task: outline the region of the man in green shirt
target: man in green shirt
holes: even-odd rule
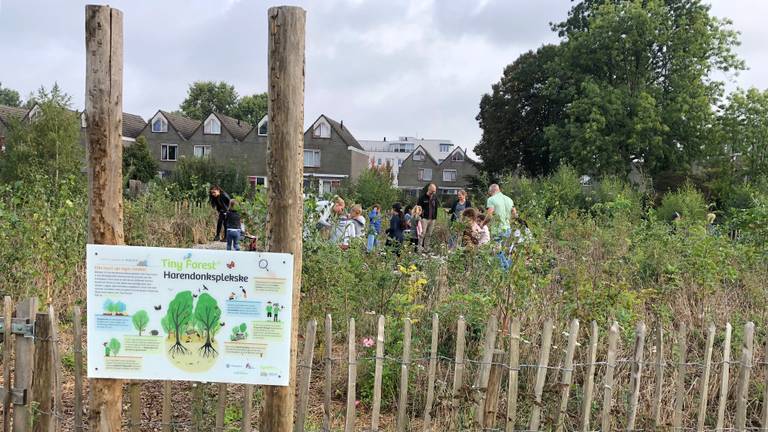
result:
[[[486,223],[490,223],[491,232],[494,239],[498,242],[502,244],[502,250],[499,254],[499,258],[503,268],[507,271],[512,263],[504,250],[504,243],[511,235],[511,231],[510,218],[517,218],[517,212],[513,200],[501,192],[498,184],[492,184],[489,188],[488,193],[489,197],[486,204]]]

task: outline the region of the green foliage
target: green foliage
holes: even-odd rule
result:
[[[368,208],[377,203],[381,205],[384,210],[390,208],[392,204],[400,199],[401,195],[401,191],[392,185],[392,179],[391,168],[386,166],[379,167],[370,167],[364,171],[353,181],[346,184],[338,193],[342,197],[349,201],[361,204],[364,208]]]
[[[261,119],[267,114],[268,106],[268,98],[267,93],[260,93],[241,97],[237,102],[230,115],[235,118],[242,120],[256,126]]]
[[[199,297],[195,306],[194,313],[195,322],[200,324],[203,330],[209,335],[213,328],[219,326],[219,320],[221,316],[221,311],[215,299],[210,295],[206,293],[202,293]]]
[[[231,195],[242,194],[249,188],[246,167],[230,164],[226,164],[212,159],[202,158],[192,158],[190,159],[181,159],[178,163],[169,180],[165,182],[165,188],[170,197],[175,200],[185,199],[200,202],[208,199],[208,190],[211,185],[218,185]]]
[[[193,317],[193,312],[192,308],[193,304],[193,298],[190,291],[183,291],[178,293],[168,306],[166,316],[167,322],[171,331],[179,338],[180,334],[190,322]]]
[[[0,81],[0,105],[4,105],[8,106],[17,107],[21,106],[21,101],[20,94],[15,90],[8,88],[3,88]]]
[[[665,195],[656,213],[659,219],[663,221],[671,221],[676,213],[680,214],[683,222],[703,226],[706,222],[707,205],[701,193],[693,188],[690,184],[686,184],[682,189]]]
[[[123,175],[125,180],[138,180],[144,183],[148,183],[151,180],[156,177],[159,169],[159,165],[155,158],[151,155],[145,136],[139,136],[133,144],[124,148],[123,157]]]
[[[149,316],[146,310],[139,310],[133,314],[132,318],[132,322],[135,329],[139,332],[139,337],[145,331],[149,322]]]
[[[121,344],[118,339],[114,338],[111,338],[108,344],[108,347],[110,351],[110,355],[114,356],[118,355],[121,349]]]
[[[722,113],[719,119],[719,135],[721,145],[717,146],[715,154],[722,157],[732,170],[735,177],[745,177],[753,179],[768,175],[768,147],[765,140],[768,135],[768,91],[762,91],[752,88],[746,91],[739,90],[730,95],[726,104],[721,108]]]
[[[234,86],[222,81],[217,83],[212,81],[198,81],[193,83],[189,87],[187,97],[180,105],[180,109],[184,116],[198,120],[203,120],[208,117],[211,113],[215,112],[229,115],[233,110],[237,102],[238,96]]]

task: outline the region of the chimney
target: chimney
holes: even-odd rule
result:
[[[340,126],[343,131],[344,127],[343,120],[340,121]]]
[[[383,139],[384,142],[388,141],[387,140],[386,135]]]

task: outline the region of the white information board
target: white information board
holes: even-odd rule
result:
[[[287,386],[289,381],[293,259],[291,254],[121,246],[87,245],[87,316],[88,378],[105,378],[197,381]]]

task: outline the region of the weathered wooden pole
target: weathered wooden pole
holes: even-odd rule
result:
[[[122,186],[122,101],[123,59],[123,13],[107,6],[87,5],[85,10],[86,66],[86,85],[85,106],[88,126],[86,135],[88,159],[89,227],[88,242],[93,244],[119,245],[124,244]],[[90,381],[91,406],[89,416],[89,429],[103,432],[120,430],[122,421],[122,380],[95,379]]]
[[[269,98],[268,107],[269,125],[267,150],[268,194],[267,234],[269,252],[292,253],[294,258],[293,299],[291,318],[291,349],[290,378],[288,387],[265,387],[264,409],[261,418],[261,431],[288,432],[292,430],[294,414],[296,375],[297,335],[300,305],[302,256],[303,189],[303,138],[304,104],[305,30],[306,12],[300,7],[279,6],[268,9],[268,88]]]

